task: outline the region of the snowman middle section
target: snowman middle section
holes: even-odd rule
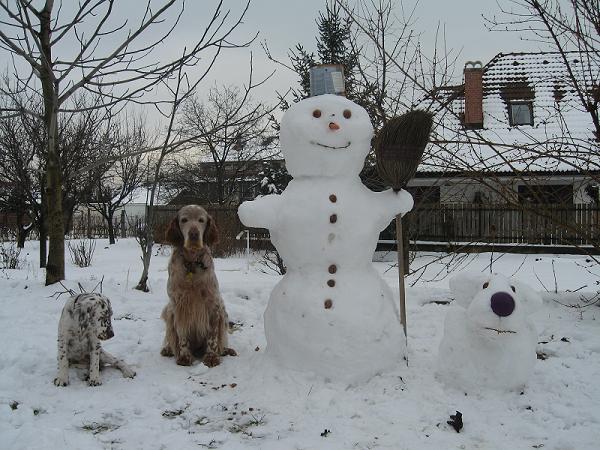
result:
[[[271,239],[286,264],[288,271],[272,292],[264,317],[267,343],[267,354],[288,368],[312,372],[333,380],[348,382],[363,380],[401,362],[405,352],[405,341],[399,322],[396,303],[391,290],[373,267],[372,258],[380,232],[388,225],[394,214],[411,209],[412,200],[406,192],[394,193],[390,191],[379,193],[370,192],[357,178],[300,177],[292,180],[280,198],[276,223],[270,228]]]

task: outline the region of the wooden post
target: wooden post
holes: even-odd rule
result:
[[[399,312],[400,310],[400,320],[405,336],[407,342],[406,304],[405,297],[405,282],[404,284],[405,269],[403,245],[402,220],[401,214],[396,215],[396,239],[397,243],[398,265],[399,283],[400,305]]]

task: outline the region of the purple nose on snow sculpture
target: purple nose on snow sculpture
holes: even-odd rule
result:
[[[512,314],[515,308],[515,302],[512,296],[505,292],[496,292],[491,297],[491,308],[493,312],[497,315],[501,317],[506,317]]]

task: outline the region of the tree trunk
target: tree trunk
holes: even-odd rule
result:
[[[115,232],[114,228],[113,219],[114,212],[109,212],[106,219],[108,228],[109,244],[115,244]]]
[[[89,207],[87,208],[86,225],[86,235],[87,239],[92,239],[91,220],[91,211]]]
[[[139,281],[135,288],[136,289],[145,292],[149,292],[148,282],[149,274],[149,269],[152,251],[153,244],[151,234],[151,228],[147,227],[146,233],[146,237],[148,240],[146,245],[142,252],[143,252],[142,258],[143,264],[143,272]]]
[[[54,78],[51,41],[51,17],[53,1],[47,1],[44,8],[40,13],[40,30],[39,37],[41,45],[40,61],[41,65],[40,78],[44,99],[44,114],[48,143],[46,161],[46,185],[47,225],[49,241],[49,248],[46,269],[46,286],[64,279],[65,268],[64,253],[65,249],[64,242],[64,234],[62,196],[62,174],[58,146],[58,82]]]
[[[62,179],[59,159],[55,151],[56,143],[54,132],[52,130],[56,128],[55,123],[51,130],[49,139],[49,151],[46,174],[47,178],[46,193],[47,199],[49,248],[46,269],[46,285],[54,284],[64,279],[65,270],[64,251],[65,253],[64,236],[64,230],[62,206]]]
[[[122,211],[121,209],[120,222],[120,228],[121,238],[125,239],[127,237],[126,220],[126,214],[124,208]]]
[[[46,216],[46,206],[45,185],[45,177],[42,175],[40,184],[41,188],[41,193],[40,191],[41,198],[41,202],[39,210],[38,224],[39,240],[39,260],[40,268],[45,268],[47,261],[47,239]]]
[[[23,249],[25,244],[26,239],[31,229],[31,224],[26,228],[24,227],[22,222],[25,215],[23,212],[17,213],[17,248]]]

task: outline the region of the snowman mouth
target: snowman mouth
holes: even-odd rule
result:
[[[311,144],[313,145],[317,145],[325,148],[332,149],[343,149],[348,148],[351,144],[350,140],[346,145],[342,146],[331,146],[319,143],[319,142],[314,141],[310,141]]]
[[[496,328],[488,327],[484,327],[484,329],[496,332],[498,334],[516,334],[516,332],[511,330],[501,330]]]

